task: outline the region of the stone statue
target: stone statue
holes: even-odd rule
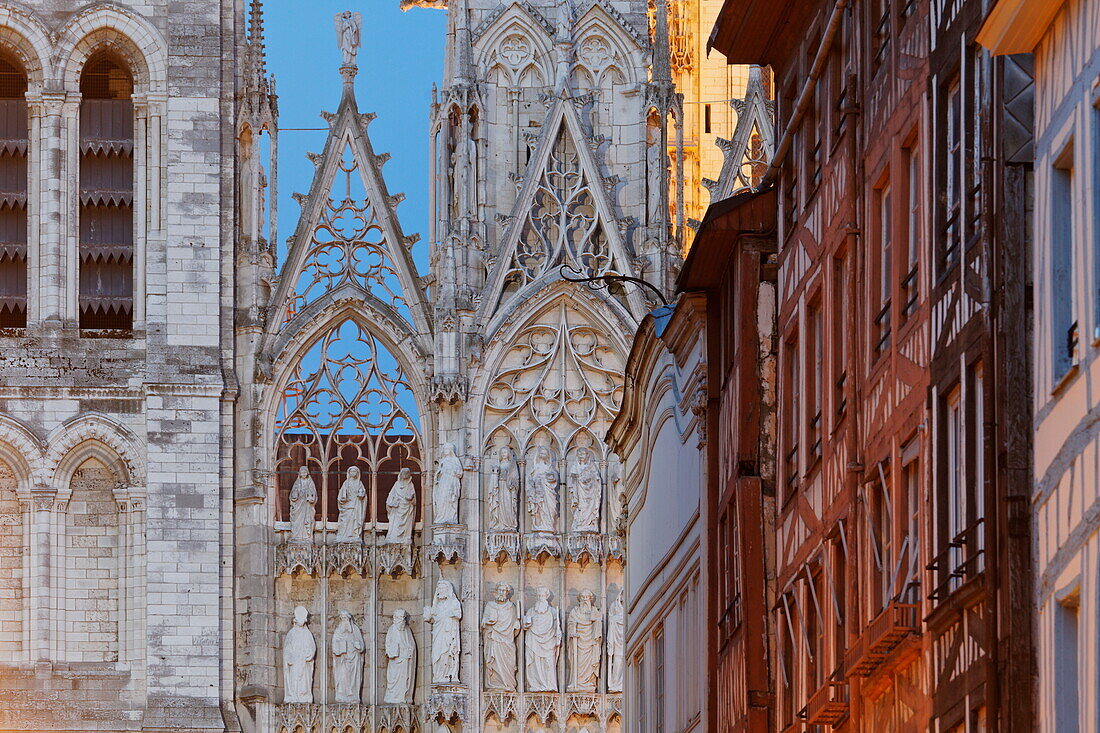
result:
[[[340,618],[332,638],[332,657],[333,683],[335,691],[335,703],[359,703],[363,672],[363,657],[365,646],[363,634],[352,618],[351,613],[342,609],[339,613]]]
[[[385,544],[411,544],[413,528],[415,521],[415,487],[412,480],[411,470],[406,467],[400,470],[397,479],[388,494],[386,502],[388,522],[388,527],[385,539]]]
[[[615,600],[611,603],[609,612],[607,640],[608,652],[608,692],[622,692],[624,675],[625,623],[625,612],[623,598],[624,592],[620,591]]]
[[[512,589],[507,583],[499,583],[495,588],[494,599],[486,603],[481,624],[483,632],[482,644],[484,656],[486,688],[492,690],[516,691],[517,679],[516,639],[519,633],[520,621],[517,605],[509,600]]]
[[[383,701],[388,704],[411,704],[413,700],[416,662],[416,646],[414,637],[408,623],[409,613],[403,609],[397,609],[393,615],[392,622],[385,636],[385,653],[388,661],[386,673],[386,688]]]
[[[342,53],[342,66],[347,67],[354,67],[356,63],[356,58],[360,45],[360,35],[362,23],[362,15],[357,12],[345,11],[335,16],[335,26],[339,48]]]
[[[558,610],[549,603],[550,591],[543,586],[536,590],[536,602],[523,616],[523,627],[525,631],[525,666],[527,690],[531,692],[558,692],[557,666],[562,638],[562,630]]]
[[[290,541],[296,542],[312,543],[317,493],[316,487],[306,466],[302,466],[290,492]]]
[[[569,490],[572,513],[571,518],[571,531],[576,532],[599,532],[600,505],[602,497],[602,480],[591,450],[587,448],[581,448],[577,454],[577,459],[571,469]]]
[[[459,684],[460,636],[461,604],[451,583],[445,580],[441,580],[437,583],[433,606],[424,608],[424,620],[432,625],[432,667],[434,684]]]
[[[443,445],[443,454],[438,464],[433,492],[433,519],[436,524],[457,524],[461,486],[461,481],[463,470],[461,461],[456,454],[453,444],[448,443]]]
[[[625,536],[625,522],[626,516],[625,511],[626,499],[622,483],[622,467],[618,459],[614,459],[611,465],[610,476],[608,530]]]
[[[518,531],[517,501],[519,488],[519,470],[510,446],[503,446],[498,449],[496,458],[491,467],[491,475],[488,496],[488,523],[490,531]]]
[[[585,590],[578,595],[578,604],[570,611],[567,621],[567,636],[569,644],[570,670],[570,680],[568,688],[569,692],[595,693],[597,689],[602,649],[602,612],[594,605],[595,597],[591,591]]]
[[[339,514],[336,535],[336,542],[360,542],[362,535],[362,529],[367,493],[364,485],[360,478],[361,474],[359,467],[353,466],[347,470],[347,476],[338,493],[338,502]]]
[[[647,130],[646,161],[646,172],[648,185],[647,218],[651,226],[658,225],[666,218],[663,199],[666,173],[667,169],[667,152],[662,144],[660,123],[651,118]]]
[[[285,636],[283,643],[284,703],[313,703],[313,692],[312,688],[316,653],[316,643],[311,631],[306,627],[309,612],[302,606],[297,606],[294,611],[294,624]]]
[[[527,510],[530,517],[530,530],[536,532],[557,532],[559,474],[554,466],[550,449],[545,446],[538,446],[532,465],[528,472],[527,493]]]

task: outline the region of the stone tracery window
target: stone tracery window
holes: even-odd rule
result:
[[[27,200],[28,172],[28,110],[25,96],[28,86],[26,74],[17,62],[0,55],[0,328],[24,328],[27,322],[27,252],[28,230]]]
[[[604,333],[589,324],[562,304],[557,311],[522,330],[505,356],[498,374],[490,384],[486,401],[486,434],[497,442],[509,441],[522,453],[536,443],[548,444],[561,454],[581,441],[599,444],[595,436],[603,436],[620,408],[623,390],[621,357]]]
[[[133,324],[134,300],[134,137],[133,79],[129,70],[109,52],[99,52],[89,59],[81,76],[80,146],[79,299],[79,319],[81,329],[130,329]]]
[[[285,385],[275,418],[275,463],[278,517],[286,520],[289,509],[289,493],[300,466],[307,466],[318,490],[317,519],[335,522],[339,515],[336,497],[350,467],[359,467],[369,498],[366,522],[386,523],[385,499],[401,468],[411,468],[420,506],[422,455],[419,416],[411,383],[399,362],[376,337],[350,318],[324,333],[306,352]]]
[[[576,147],[569,133],[563,128],[559,133],[539,182],[506,277],[507,288],[516,289],[539,278],[559,263],[565,263],[591,276],[606,274],[616,270],[611,249],[596,207],[595,197],[581,165]]]
[[[368,199],[362,184],[358,162],[348,144],[337,165],[338,169],[328,198],[321,210],[320,218],[312,232],[312,239],[295,286],[295,295],[287,310],[285,320],[289,321],[305,307],[325,294],[347,284],[355,285],[370,293],[411,322],[411,317],[397,273],[390,258],[385,231],[380,223],[374,203]]]

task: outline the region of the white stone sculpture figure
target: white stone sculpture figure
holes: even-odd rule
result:
[[[386,502],[387,514],[389,524],[385,538],[385,544],[411,544],[413,528],[415,521],[415,487],[413,483],[411,470],[403,467],[399,472],[398,477],[388,494]]]
[[[392,622],[385,636],[385,653],[388,661],[386,673],[386,688],[383,701],[388,704],[412,704],[415,680],[416,652],[415,639],[408,623],[409,613],[403,609],[398,609],[393,613]]]
[[[570,680],[568,688],[569,692],[595,693],[597,689],[602,649],[602,614],[599,608],[594,605],[595,597],[591,591],[585,590],[578,595],[578,604],[570,611],[567,621],[567,634],[570,663]]]
[[[361,473],[358,467],[353,466],[348,469],[346,478],[341,487],[338,494],[338,503],[339,513],[335,541],[340,542],[360,542],[362,535],[362,528],[366,502],[366,489],[360,477]]]
[[[339,48],[342,53],[342,66],[347,67],[352,67],[356,65],[356,58],[360,45],[362,17],[358,12],[345,11],[335,16],[335,26]]]
[[[496,458],[491,467],[491,475],[488,496],[488,523],[490,531],[518,531],[517,503],[519,487],[519,470],[510,446],[503,446],[498,449]]]
[[[461,461],[456,454],[454,446],[448,443],[443,445],[443,454],[438,463],[433,491],[433,519],[436,524],[457,524],[461,486],[461,481],[463,470]]]
[[[562,629],[558,610],[549,603],[550,591],[543,586],[536,590],[536,603],[527,610],[523,618],[523,627],[525,631],[525,669],[527,690],[531,692],[558,692],[557,668],[562,636]]]
[[[625,613],[623,597],[624,593],[620,592],[616,598],[610,605],[608,624],[607,642],[608,652],[608,682],[607,687],[609,692],[622,692],[624,675],[625,623]]]
[[[625,534],[625,496],[622,483],[622,469],[621,464],[616,458],[611,465],[610,476],[608,531],[620,534]]]
[[[316,654],[316,643],[312,633],[306,626],[309,612],[302,606],[297,606],[294,611],[294,624],[285,636],[283,644],[284,703],[313,703],[312,685],[314,674],[314,665]]]
[[[363,672],[363,655],[366,648],[362,632],[354,622],[351,613],[346,610],[339,610],[340,619],[332,637],[332,658],[333,682],[335,693],[335,703],[360,703]]]
[[[520,627],[519,613],[517,605],[509,600],[512,589],[507,583],[499,583],[495,588],[494,599],[486,603],[481,624],[483,632],[482,642],[485,670],[485,687],[490,690],[515,691],[517,686],[517,675],[516,640]]]
[[[570,472],[570,483],[569,487],[571,510],[571,531],[576,532],[599,532],[600,505],[602,497],[602,478],[590,448],[581,448],[577,454],[577,459]]]
[[[313,539],[313,532],[317,494],[316,487],[307,467],[302,466],[290,492],[290,521],[291,525],[290,538],[291,542],[300,542],[311,543]]]
[[[536,450],[534,459],[528,472],[527,493],[527,510],[530,517],[530,530],[536,532],[547,532],[552,533],[557,531],[559,474],[553,463],[551,451],[545,446],[539,446]]]
[[[424,620],[432,625],[432,660],[433,684],[459,684],[460,637],[460,621],[462,617],[461,603],[457,597],[453,586],[449,581],[441,580],[437,583],[433,606],[424,608]]]

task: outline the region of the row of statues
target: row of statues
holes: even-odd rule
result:
[[[568,613],[564,635],[558,609],[551,604],[551,592],[545,587],[536,588],[536,602],[521,615],[518,605],[511,600],[512,587],[501,582],[484,609],[481,622],[486,689],[497,691],[517,691],[517,639],[523,630],[526,689],[531,692],[559,692],[557,671],[562,643],[566,641],[570,668],[567,692],[595,693],[598,688],[605,637],[603,613],[595,604],[595,595],[587,590],[580,592],[577,605]],[[438,581],[432,605],[424,608],[424,620],[432,625],[431,642],[432,684],[451,685],[459,683],[461,604],[450,581]],[[388,704],[412,704],[416,663],[416,645],[406,610],[395,610],[383,644],[387,662],[384,702]],[[317,647],[312,632],[307,628],[308,611],[300,605],[294,610],[294,622],[283,643],[284,701],[288,703],[313,703],[312,685]],[[342,609],[331,643],[333,682],[336,703],[360,703],[365,645],[363,634],[348,611]],[[607,688],[611,693],[623,691],[624,641],[624,608],[621,593],[612,603],[605,632],[608,657]]]
[[[560,478],[549,447],[538,446],[527,472],[526,508],[531,532],[556,533],[558,524]],[[570,531],[579,533],[598,532],[603,491],[603,480],[591,449],[581,447],[569,471]],[[511,447],[504,446],[498,448],[489,465],[490,480],[487,490],[488,530],[501,532],[518,531],[519,468]],[[434,523],[457,525],[463,467],[453,445],[445,444],[437,467],[432,495]],[[385,543],[411,543],[416,514],[413,478],[409,468],[402,468],[387,497],[386,504],[389,522]],[[359,467],[350,467],[337,496],[339,512],[336,542],[358,542],[361,536],[367,494]],[[302,466],[290,492],[290,541],[311,543],[317,498],[316,486],[306,466]]]

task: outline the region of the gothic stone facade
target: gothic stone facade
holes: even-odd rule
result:
[[[624,553],[620,468],[603,439],[621,404],[627,337],[653,303],[633,286],[599,292],[561,282],[561,264],[584,275],[640,275],[668,292],[681,248],[671,220],[669,153],[676,160],[680,101],[671,82],[664,2],[650,19],[644,1],[459,0],[451,4],[445,77],[432,108],[432,216],[426,242],[404,233],[381,171],[389,156],[374,151],[354,91],[361,20],[351,13],[336,19],[344,84],[316,170],[283,262],[276,268],[277,109],[264,67],[261,7],[230,2],[0,3],[0,106],[3,112],[0,298],[4,345],[0,375],[1,655],[0,729],[15,730],[621,730]],[[417,269],[420,245],[430,266]]]

